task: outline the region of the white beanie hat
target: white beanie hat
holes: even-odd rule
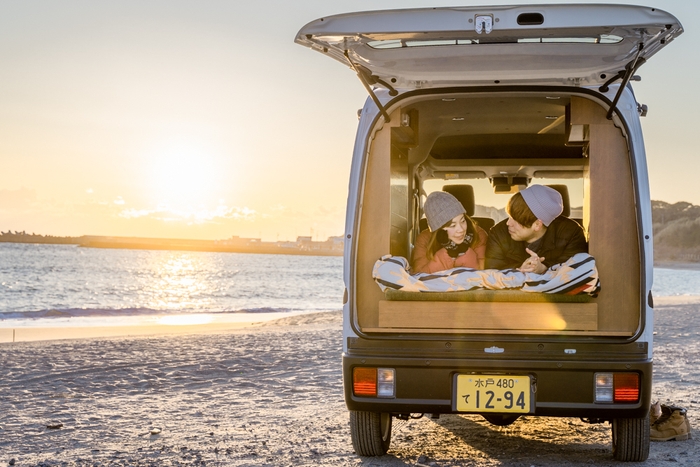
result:
[[[464,207],[452,194],[441,191],[437,191],[430,194],[427,198],[424,204],[424,210],[431,233],[440,228],[458,215],[467,213]]]
[[[561,194],[556,189],[541,185],[533,185],[519,192],[532,212],[544,225],[548,227],[554,219],[563,213],[563,202]]]

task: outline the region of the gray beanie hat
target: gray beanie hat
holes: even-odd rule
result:
[[[424,204],[424,211],[428,221],[429,228],[431,232],[436,231],[455,217],[461,214],[465,214],[466,211],[462,204],[452,194],[441,191],[437,191],[430,194],[427,198]]]
[[[539,185],[533,185],[519,192],[532,212],[544,225],[548,227],[554,219],[563,213],[563,202],[561,194],[556,190],[547,186]]]

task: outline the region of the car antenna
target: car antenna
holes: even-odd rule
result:
[[[622,80],[619,88],[613,100],[610,108],[606,116],[608,120],[612,120],[613,113],[617,111],[616,106],[625,87],[638,68],[646,62],[645,58],[640,58],[640,55],[643,49],[644,45],[643,43],[639,43],[637,52],[634,59],[626,65],[624,70],[620,70],[617,74],[604,83],[599,89],[600,92],[605,93],[609,90],[609,85],[618,79]]]
[[[358,77],[385,119],[386,123],[390,122],[390,118],[388,114],[371,87],[372,84],[379,84],[387,88],[390,96],[395,96],[399,94],[394,88],[383,80],[375,76],[368,70],[360,65],[355,64],[349,57],[347,49],[344,54],[349,64],[357,74]]]

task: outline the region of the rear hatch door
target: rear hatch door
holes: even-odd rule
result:
[[[604,84],[627,67],[641,64],[681,33],[683,29],[679,21],[667,12],[654,8],[625,5],[567,5],[499,6],[407,9],[351,13],[321,18],[304,26],[297,35],[295,41],[323,53],[363,74],[371,84],[403,91],[425,88],[495,84],[547,84],[591,86]]]

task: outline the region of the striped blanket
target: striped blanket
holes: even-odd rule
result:
[[[456,268],[436,273],[418,273],[411,276],[409,262],[403,257],[387,255],[376,262],[373,269],[373,277],[383,292],[388,288],[409,292],[437,292],[466,291],[478,289],[499,290],[505,289],[554,294],[567,294],[571,295],[584,294],[596,296],[601,288],[594,257],[584,253],[578,253],[564,263],[554,265],[542,274],[520,272],[516,269],[498,270],[479,270],[467,268]]]

